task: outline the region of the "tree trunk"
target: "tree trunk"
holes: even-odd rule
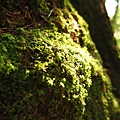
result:
[[[101,1],[103,0],[71,0],[71,2],[76,9],[79,13],[85,20],[89,25],[89,28],[92,39],[94,43],[95,43],[99,53],[100,53],[101,57],[103,61],[103,65],[106,70],[107,68],[107,72],[110,78],[114,88],[113,93],[118,97],[120,94],[120,86],[119,88],[120,82],[120,59],[118,53],[117,47],[116,46],[116,42],[113,35],[112,29],[107,13],[103,2]]]

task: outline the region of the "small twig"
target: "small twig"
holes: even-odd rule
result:
[[[0,30],[14,30],[16,28],[9,28],[3,27],[5,28],[0,28]]]
[[[19,28],[27,28],[33,25],[34,24],[28,24],[28,25],[21,27],[11,28],[3,27],[5,28],[0,28],[0,30],[15,30]]]
[[[47,17],[48,19],[51,15],[54,9],[52,9],[48,15]]]
[[[33,25],[31,22],[31,24],[21,27],[24,28],[24,29],[29,27]]]
[[[20,15],[21,12],[19,11],[15,12],[11,12],[6,9],[7,8],[2,7],[6,12],[8,15]]]

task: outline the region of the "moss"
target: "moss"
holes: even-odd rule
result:
[[[34,108],[37,113],[35,117],[41,117],[42,114],[45,116],[47,112],[48,116],[46,117],[53,119],[58,116],[61,116],[62,119],[70,115],[70,118],[74,118],[77,115],[80,119],[85,109],[85,99],[88,95],[87,90],[91,84],[90,76],[91,78],[91,70],[90,61],[91,57],[87,51],[82,49],[80,50],[78,45],[72,42],[72,40],[68,38],[68,35],[64,33],[60,33],[56,31],[46,30],[35,30],[27,32],[20,36],[13,36],[9,34],[4,34],[1,39],[2,44],[2,52],[1,56],[2,60],[1,70],[1,76],[4,76],[3,81],[1,81],[1,96],[3,100],[1,104],[4,105],[9,104],[5,107],[5,111],[8,112],[7,117],[18,118],[21,113],[28,119],[30,118],[27,115],[26,110],[29,114],[30,110],[32,115],[34,114],[32,110]],[[39,114],[38,110],[42,111],[42,106],[45,108],[46,104],[48,109],[43,110],[45,113]],[[8,96],[10,99],[9,103],[7,100]],[[75,110],[76,114],[71,113]],[[73,104],[74,108],[72,110],[71,108]],[[9,77],[9,85],[7,83]],[[3,88],[7,86],[7,90]],[[63,106],[67,103],[67,107]],[[63,113],[64,111],[68,111],[64,114]],[[14,115],[16,111],[16,117]],[[53,111],[57,114],[52,113]],[[89,60],[87,63],[87,58]],[[15,101],[14,103],[11,101]],[[9,93],[6,92],[9,91]]]
[[[92,95],[90,95],[89,91],[92,84],[92,76],[96,76],[95,80],[98,79],[97,84],[97,92],[95,85],[94,91],[90,94],[97,94],[102,88],[98,81],[102,79],[98,74],[99,68],[96,68],[96,61],[85,48],[80,48],[80,46],[72,41],[72,39],[65,33],[61,33],[53,30],[47,29],[42,30],[40,29],[36,29],[38,30],[24,31],[21,36],[15,35],[13,36],[9,34],[5,34],[1,37],[1,41],[2,51],[0,56],[2,57],[0,72],[1,70],[1,79],[4,79],[0,83],[0,89],[2,101],[1,100],[2,110],[7,113],[5,118],[9,118],[16,119],[25,117],[25,119],[39,119],[37,118],[50,119],[82,119],[82,117],[86,111],[86,104],[90,104],[90,99],[93,99]],[[100,102],[99,105],[103,105]],[[9,84],[7,83],[9,79]]]
[[[16,29],[15,34],[4,33],[0,38],[0,98],[3,98],[0,101],[0,108],[2,119],[18,119],[25,120],[23,119],[31,120],[35,119],[40,120],[65,120],[81,120],[87,119],[91,120],[96,119],[103,120],[109,120],[112,112],[113,107],[112,103],[115,103],[112,99],[111,84],[102,66],[102,62],[94,44],[91,39],[89,34],[88,27],[87,23],[78,14],[73,8],[70,4],[65,3],[65,8],[60,9],[56,7],[54,11],[50,15],[46,20],[46,15],[44,20],[48,23],[46,27],[42,27],[37,29],[26,30],[23,28]],[[116,105],[118,104],[116,99]],[[44,0],[40,2],[44,2]]]

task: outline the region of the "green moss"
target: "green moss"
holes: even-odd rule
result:
[[[14,119],[41,120],[82,120],[87,119],[91,120],[95,119],[102,120],[109,120],[112,112],[112,107],[116,105],[116,112],[119,106],[116,99],[116,104],[112,101],[111,84],[102,66],[102,62],[94,44],[90,38],[87,24],[78,14],[72,7],[70,4],[64,3],[66,4],[64,9],[55,8],[48,20],[45,15],[45,19],[49,24],[49,26],[43,27],[38,29],[26,30],[22,28],[17,29],[14,33],[14,35],[10,34],[3,34],[0,38],[0,97],[3,100],[0,100],[0,109],[3,119]],[[58,17],[54,17],[55,14]],[[44,2],[44,0],[40,2]]]
[[[44,103],[47,104],[48,110],[45,111],[48,113],[48,118],[54,118],[60,115],[64,118],[69,114],[72,119],[78,114],[80,119],[85,109],[85,99],[88,95],[87,90],[91,84],[90,76],[91,78],[91,70],[90,61],[91,57],[87,51],[82,49],[80,50],[78,45],[72,42],[72,40],[68,38],[68,35],[64,33],[60,33],[56,31],[47,30],[43,30],[34,30],[29,32],[25,32],[24,36],[12,36],[8,34],[4,34],[1,39],[2,44],[3,48],[1,54],[1,58],[3,55],[2,61],[1,72],[4,80],[1,83],[1,97],[6,101],[2,101],[2,105],[9,104],[5,108],[8,113],[8,117],[15,114],[17,108],[20,111],[17,111],[18,116],[22,113],[26,115],[26,110],[27,112],[31,111],[33,115],[34,114],[31,110],[35,107],[35,110],[39,109],[42,105],[45,107]],[[60,110],[59,106],[63,106],[68,103],[68,108],[64,107]],[[8,102],[7,97],[11,98],[10,102],[15,100],[15,103]],[[50,112],[52,108],[56,113],[56,115]],[[59,112],[67,111],[66,115],[59,113]],[[71,105],[74,105],[73,109],[70,109]],[[71,113],[75,109],[76,114]],[[57,105],[53,107],[54,101]],[[9,86],[7,83],[9,76]],[[39,116],[42,116],[37,113],[36,117]],[[2,89],[7,86],[8,89]],[[39,95],[38,100],[35,98]],[[16,91],[17,87],[18,89],[17,94]],[[8,49],[8,45],[11,46]],[[87,58],[89,60],[87,63]],[[9,93],[5,92],[9,91]],[[46,103],[47,101],[48,99],[48,103]],[[6,60],[6,65],[5,63]],[[27,106],[26,104],[27,101]]]
[[[26,31],[22,32],[21,36],[15,35],[13,36],[9,34],[4,34],[1,38],[1,47],[2,45],[1,54],[1,65],[0,69],[1,73],[1,79],[4,79],[0,83],[0,89],[2,101],[1,102],[2,110],[6,112],[6,118],[18,119],[20,116],[21,120],[24,116],[27,119],[35,119],[39,118],[50,119],[82,119],[82,117],[86,111],[86,107],[92,102],[91,105],[94,103],[90,100],[94,97],[90,94],[98,94],[99,91],[101,91],[102,87],[98,82],[102,79],[101,75],[99,78],[100,71],[98,71],[103,69],[96,66],[98,62],[88,53],[86,48],[80,48],[80,46],[72,41],[68,34],[58,32],[53,30],[47,29],[42,30],[38,29],[36,30]],[[90,78],[95,78],[97,85],[97,90],[96,86],[92,93],[90,89],[92,83],[92,79]],[[99,103],[100,106],[104,103]],[[93,77],[96,76],[96,78]],[[102,100],[102,98],[99,99]]]

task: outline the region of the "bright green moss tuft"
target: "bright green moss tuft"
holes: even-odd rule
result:
[[[46,119],[60,119],[58,118],[65,119],[82,119],[86,111],[86,107],[89,102],[92,98],[90,89],[92,84],[92,78],[94,78],[98,84],[97,88],[98,90],[96,94],[99,93],[99,89],[101,92],[101,87],[98,81],[103,77],[97,77],[99,73],[98,72],[103,69],[95,66],[99,63],[97,63],[87,50],[86,48],[80,48],[79,44],[74,43],[67,33],[60,33],[56,31],[47,29],[42,30],[40,29],[36,29],[38,30],[26,31],[20,36],[16,35],[5,34],[1,37],[0,42],[1,40],[2,51],[0,55],[1,59],[1,65],[0,69],[1,73],[0,89],[2,101],[1,100],[2,111],[6,112],[5,118],[9,118],[16,119],[25,117],[27,119],[37,119],[41,118]],[[96,88],[94,88],[93,95],[95,91],[96,93]],[[96,78],[93,77],[96,76]]]

